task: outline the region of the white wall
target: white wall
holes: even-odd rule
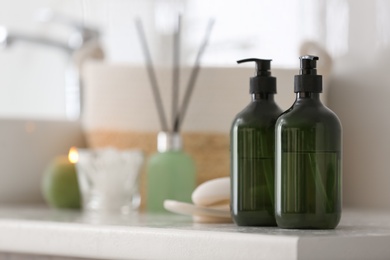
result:
[[[329,105],[340,117],[344,130],[344,201],[346,206],[358,206],[390,209],[390,172],[388,163],[390,156],[390,124],[389,117],[390,105],[389,101],[390,93],[390,76],[389,72],[390,64],[389,60],[390,56],[390,1],[374,1],[366,0],[357,1],[349,0],[349,11],[348,53],[335,60],[335,71],[329,88]]]

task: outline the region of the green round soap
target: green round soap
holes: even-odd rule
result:
[[[47,203],[51,206],[57,208],[69,208],[78,209],[81,207],[80,194],[75,166],[72,162],[71,164],[66,156],[55,158],[47,167],[44,173],[42,183],[42,190],[43,196]]]

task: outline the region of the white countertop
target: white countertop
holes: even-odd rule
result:
[[[78,212],[52,210],[41,207],[0,207],[0,251],[20,253],[105,259],[292,259],[390,259],[390,212],[344,211],[340,226],[335,230],[284,230],[274,227],[270,228],[260,227],[238,227],[233,224],[201,224],[193,223],[191,218],[174,215],[161,215],[157,216],[138,214],[126,217],[95,217],[87,216]]]

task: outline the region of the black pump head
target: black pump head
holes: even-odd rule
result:
[[[301,56],[300,59],[300,68],[301,66],[300,73],[302,75],[307,75],[305,74],[315,75],[317,74],[317,70],[316,69],[317,65],[316,62],[320,59],[316,56],[307,55],[305,56]]]
[[[295,75],[294,92],[303,92],[322,93],[322,76],[317,74],[316,64],[319,59],[317,56],[306,55],[300,57],[300,68],[299,75]]]
[[[238,64],[248,62],[255,62],[256,64],[256,70],[257,76],[270,76],[271,74],[270,70],[271,68],[271,62],[272,60],[267,59],[249,58],[248,59],[238,60],[237,62]]]
[[[250,78],[250,92],[251,94],[258,93],[264,93],[275,94],[276,92],[276,78],[271,76],[271,71],[270,73],[271,66],[271,62],[272,60],[267,59],[249,58],[247,59],[238,60],[237,63],[254,62],[256,63],[256,76]]]

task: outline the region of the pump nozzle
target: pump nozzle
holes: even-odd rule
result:
[[[271,66],[271,62],[272,60],[267,59],[249,58],[247,59],[238,60],[237,63],[254,62],[256,63],[256,76],[251,78],[250,79],[250,92],[251,94],[256,93],[262,93],[275,94],[276,92],[276,78],[272,77],[270,72]]]
[[[271,69],[271,65],[270,65],[272,60],[267,59],[249,58],[248,59],[244,59],[240,60],[237,61],[238,64],[248,62],[255,62],[256,64],[256,70],[257,76],[270,76],[272,72],[268,71]]]
[[[300,57],[300,68],[299,75],[295,75],[294,92],[303,92],[322,93],[322,75],[317,75],[316,62],[320,59],[316,56],[306,55]]]
[[[316,61],[320,59],[316,56],[306,55],[300,57],[300,66],[301,68],[299,74],[304,75],[317,75],[316,65]]]

